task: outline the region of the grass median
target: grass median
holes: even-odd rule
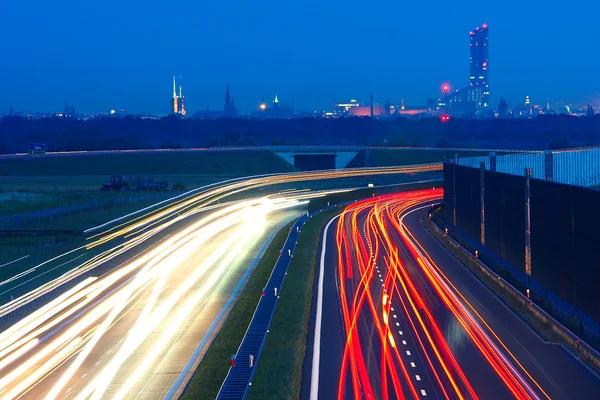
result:
[[[277,260],[279,252],[288,236],[290,224],[283,227],[274,237],[262,258],[251,275],[246,286],[241,291],[230,313],[202,359],[182,397],[185,400],[190,399],[214,399],[217,395],[220,388],[228,372],[230,364],[230,356],[236,352],[243,338],[261,295],[261,289],[265,286]]]
[[[258,399],[262,400],[273,399],[281,400],[299,398],[301,386],[302,368],[306,348],[313,291],[313,287],[318,248],[322,229],[326,222],[336,215],[341,209],[334,209],[317,215],[308,221],[304,227],[301,234],[283,286],[282,295],[277,305],[264,348],[257,365],[255,375],[248,396],[249,400]]]

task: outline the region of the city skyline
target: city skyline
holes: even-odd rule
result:
[[[365,11],[354,1],[336,2],[326,5],[310,1],[303,7],[267,2],[255,5],[239,4],[234,7],[212,4],[207,9],[191,2],[183,2],[191,11],[175,17],[180,21],[179,40],[173,41],[164,23],[175,11],[170,9],[145,7],[133,0],[125,7],[112,0],[101,10],[69,0],[56,7],[39,2],[27,11],[12,3],[4,5],[5,22],[0,30],[10,40],[2,45],[6,60],[0,68],[0,110],[47,111],[62,109],[65,103],[74,104],[82,113],[124,108],[132,112],[165,113],[165,81],[174,75],[184,77],[187,112],[222,108],[223,88],[227,82],[235,89],[237,110],[245,112],[256,110],[262,96],[270,100],[276,92],[288,101],[295,100],[297,110],[326,109],[332,102],[356,98],[366,103],[371,93],[381,105],[387,100],[399,104],[402,98],[409,104],[421,104],[438,94],[439,84],[448,80],[454,88],[466,87],[469,68],[465,34],[485,22],[492,27],[493,88],[490,106],[496,109],[501,96],[511,104],[520,103],[526,94],[538,102],[597,103],[600,96],[600,59],[588,51],[594,44],[592,9],[576,20],[565,18],[575,12],[557,0],[522,4],[510,1],[497,5],[484,4],[479,7],[452,7],[442,2],[378,7]],[[335,21],[312,11],[316,6],[339,14]],[[35,25],[46,31],[43,38],[35,38],[30,32]],[[547,15],[543,20],[534,18],[542,4]],[[578,31],[576,40],[563,33]],[[94,22],[100,16],[108,22],[101,25]],[[299,21],[311,21],[311,30]],[[540,33],[529,39],[528,31]]]

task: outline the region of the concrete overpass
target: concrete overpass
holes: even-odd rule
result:
[[[365,149],[365,147],[359,146],[339,146],[335,147],[323,146],[268,146],[267,149],[273,152],[277,155],[296,167],[301,170],[330,169],[341,169],[346,168],[351,161],[358,155],[360,151]]]

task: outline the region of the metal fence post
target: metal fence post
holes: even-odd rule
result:
[[[456,205],[456,168],[458,164],[458,155],[459,154],[455,153],[453,165],[453,224],[456,228],[457,224]]]
[[[481,245],[485,245],[485,214],[484,183],[484,179],[486,164],[485,162],[480,162],[480,194],[481,212],[480,241]]]
[[[530,214],[530,181],[532,174],[532,168],[525,168],[525,272],[527,276],[527,286],[529,287],[531,280],[532,267],[531,264],[531,237]]]

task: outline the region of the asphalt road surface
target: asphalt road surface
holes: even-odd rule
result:
[[[0,398],[148,398],[155,399],[177,395],[178,385],[182,387],[191,374],[190,363],[208,344],[233,297],[247,277],[249,269],[277,227],[299,215],[307,199],[324,195],[329,191],[292,191],[259,198],[249,196],[250,190],[297,182],[378,175],[439,171],[439,165],[419,166],[284,174],[236,179],[207,186],[89,230],[85,246],[69,251],[57,258],[25,270],[10,281],[0,282],[1,289],[15,298],[0,308],[0,320],[5,328],[0,334]],[[61,294],[52,300],[43,297],[48,292]]]
[[[324,236],[322,263],[316,277],[316,292],[302,392],[303,399],[345,399],[460,398],[503,399],[512,398],[535,399],[600,399],[600,378],[561,346],[546,342],[511,311],[461,264],[450,255],[423,227],[421,219],[426,212],[424,208],[440,199],[441,191],[428,190],[381,197],[354,203],[329,225]]]

